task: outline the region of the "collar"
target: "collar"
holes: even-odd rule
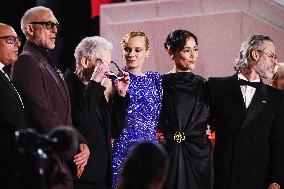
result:
[[[244,74],[238,73],[238,79],[240,79],[251,82],[260,82],[260,78],[254,80],[248,81],[250,80],[246,80],[248,79],[244,76],[242,75]]]
[[[3,69],[5,65],[1,62],[0,63],[0,69],[4,74],[5,72],[4,73]]]

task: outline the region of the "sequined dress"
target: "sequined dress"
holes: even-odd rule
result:
[[[121,170],[124,162],[131,150],[135,145],[144,141],[148,141],[157,142],[156,132],[156,128],[161,107],[162,94],[161,77],[159,73],[150,71],[143,76],[137,76],[130,73],[130,78],[131,82],[128,91],[130,95],[130,101],[129,106],[127,110],[126,123],[125,127],[122,133],[119,138],[114,140],[113,145],[113,185],[113,189],[117,185],[120,175]]]

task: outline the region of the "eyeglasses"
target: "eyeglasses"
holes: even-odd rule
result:
[[[119,74],[117,76],[115,73],[111,72],[108,73],[108,75],[111,79],[113,77],[119,80],[124,78],[123,73],[123,72],[119,67],[114,61],[111,61],[110,63],[115,65],[115,66],[118,70]],[[100,63],[100,64],[105,63],[100,59],[96,59],[96,61]]]
[[[21,38],[17,36],[14,36],[10,35],[8,36],[4,36],[0,37],[0,39],[5,39],[5,41],[9,44],[21,43]]]
[[[51,21],[47,21],[49,22],[32,22],[29,24],[36,24],[43,25],[45,29],[50,30],[51,30],[55,27],[56,27],[58,31],[60,28],[60,24],[59,23],[55,23]]]
[[[273,53],[269,53],[261,50],[256,50],[259,52],[267,55],[270,59],[271,60],[277,60],[277,55]]]

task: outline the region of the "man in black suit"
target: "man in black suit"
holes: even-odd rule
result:
[[[115,81],[114,91],[112,91],[112,81],[107,77],[110,72],[109,65],[111,61],[111,51],[113,48],[112,44],[102,37],[95,36],[93,37],[87,37],[82,40],[75,49],[76,71],[67,70],[65,74],[65,80],[68,86],[70,94],[72,110],[72,116],[74,125],[85,138],[88,142],[90,149],[90,157],[83,173],[82,176],[74,181],[74,189],[104,189],[111,188],[111,163],[111,137],[118,137],[123,128],[129,99],[127,92],[129,84],[129,78],[128,73],[122,71],[123,78],[117,78]]]
[[[211,125],[216,132],[216,140],[214,154],[214,170],[215,176],[214,189],[275,189],[284,186],[284,115],[283,108],[284,110],[283,96],[280,90],[271,87],[263,83],[261,78],[270,79],[273,75],[273,70],[277,62],[277,59],[273,42],[269,36],[259,35],[254,35],[242,44],[240,51],[240,56],[236,63],[235,70],[238,72],[232,76],[216,78],[209,78],[208,82]]]
[[[5,68],[16,61],[18,57],[18,50],[20,46],[20,40],[15,31],[11,26],[1,23],[0,24],[0,145],[1,150],[0,161],[3,162],[3,171],[1,171],[1,184],[3,184],[9,188],[11,188],[12,182],[12,178],[13,170],[11,166],[13,155],[13,148],[14,132],[19,129],[23,129],[27,128],[27,124],[24,113],[24,107],[21,98],[13,85],[10,80]]]

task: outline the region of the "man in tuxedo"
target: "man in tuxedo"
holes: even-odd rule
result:
[[[16,61],[18,57],[18,50],[20,46],[20,39],[14,29],[10,26],[0,22],[0,105],[0,145],[1,150],[0,161],[3,162],[3,171],[1,171],[1,184],[5,183],[8,188],[11,188],[13,183],[12,178],[13,170],[11,166],[13,155],[14,132],[19,129],[23,129],[27,128],[27,124],[24,113],[24,107],[21,98],[13,85],[10,80],[5,68]]]
[[[215,176],[214,189],[279,189],[284,183],[284,110],[283,95],[280,90],[274,88],[263,83],[262,78],[268,79],[272,78],[274,68],[277,62],[277,57],[275,53],[275,47],[272,40],[269,36],[261,35],[253,35],[243,43],[240,50],[240,54],[235,66],[236,73],[233,76],[208,79],[208,89],[210,113],[210,123],[212,127],[216,132],[216,139],[214,153],[214,170]]]
[[[38,6],[27,10],[22,17],[21,22],[21,28],[26,38],[26,42],[23,48],[23,52],[19,56],[18,60],[13,65],[11,73],[12,79],[20,94],[22,96],[27,114],[27,119],[31,127],[35,128],[39,133],[47,133],[54,128],[62,125],[67,126],[72,126],[71,112],[71,108],[67,85],[66,84],[60,71],[56,67],[49,53],[49,50],[55,48],[55,42],[59,27],[59,24],[52,11],[46,7]],[[89,156],[89,150],[87,145],[81,142],[80,147],[80,152],[74,156],[74,163],[76,164],[77,172],[77,176],[81,176],[83,168],[86,164]],[[64,183],[54,186],[54,188],[72,188],[72,179],[70,171],[71,170],[66,167],[66,171],[70,175],[64,179]],[[67,166],[64,162],[63,166]]]
[[[118,137],[122,131],[125,124],[126,111],[128,106],[129,98],[127,92],[129,84],[129,76],[127,72],[122,72],[123,78],[116,78],[114,88],[111,80],[107,77],[110,73],[111,52],[114,46],[104,38],[97,36],[92,37],[87,37],[82,40],[75,49],[76,71],[72,72],[69,68],[65,74],[65,79],[69,89],[72,108],[72,116],[74,125],[85,138],[88,142],[91,151],[89,160],[81,177],[74,180],[74,189],[110,189],[112,184],[111,175],[112,160],[111,155],[111,137]]]

